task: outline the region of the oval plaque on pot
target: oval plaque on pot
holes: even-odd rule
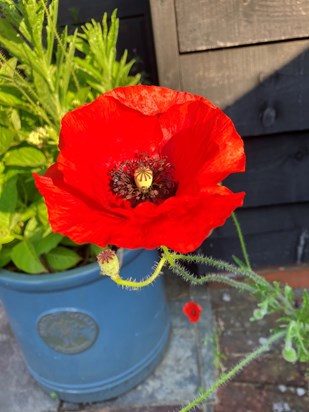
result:
[[[38,324],[38,332],[47,345],[56,351],[66,354],[76,354],[84,351],[94,344],[98,335],[98,327],[94,319],[87,314],[79,311],[69,310],[63,310],[46,314],[39,319]]]

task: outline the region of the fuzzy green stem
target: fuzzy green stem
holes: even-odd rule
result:
[[[121,278],[120,275],[114,276],[111,277],[112,280],[119,285],[130,288],[135,289],[139,289],[143,287],[147,286],[153,282],[159,276],[164,265],[167,261],[166,257],[162,257],[152,275],[151,275],[147,278],[141,281],[128,280],[124,279]]]
[[[232,218],[236,228],[240,243],[241,248],[246,265],[249,269],[251,269],[251,265],[249,260],[249,256],[248,255],[247,250],[242,232],[239,222],[236,216],[235,212],[233,213],[232,214]]]
[[[248,268],[244,269],[231,264],[208,257],[201,256],[185,255],[174,253],[167,252],[170,254],[170,258],[174,260],[180,260],[192,262],[197,262],[203,264],[208,264],[217,268],[225,270],[229,272],[241,275],[249,278],[253,281],[268,288],[272,288],[270,284],[263,278]]]
[[[169,268],[179,275],[183,277],[183,279],[190,282],[190,283],[195,285],[202,284],[212,281],[215,282],[224,283],[230,286],[234,287],[243,291],[245,290],[251,293],[255,293],[255,288],[243,282],[236,281],[223,275],[213,274],[209,274],[199,278],[197,278],[192,274],[184,268],[179,265],[174,263],[174,265]]]
[[[246,366],[253,360],[268,350],[269,346],[284,336],[286,332],[284,330],[273,335],[268,339],[266,343],[261,346],[236,365],[233,369],[226,373],[223,373],[213,385],[209,389],[205,391],[198,397],[193,401],[185,407],[178,412],[187,412],[193,410],[197,406],[203,402],[214,392],[222,385],[232,378],[244,367]]]

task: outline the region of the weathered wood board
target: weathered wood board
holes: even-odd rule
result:
[[[307,132],[284,134],[280,134],[273,136],[267,136],[249,137],[245,139],[245,150],[247,159],[246,172],[233,175],[225,180],[224,184],[235,192],[246,191],[245,203],[244,207],[266,206],[293,203],[309,202],[309,132]]]
[[[175,0],[179,49],[181,53],[229,47],[248,44],[252,44],[307,37],[309,36],[309,2],[305,0],[220,0]]]
[[[300,203],[302,204],[284,205],[268,207],[238,209],[237,215],[244,233],[247,249],[252,262],[256,266],[260,266],[281,264],[283,265],[293,262],[300,263],[309,261],[309,203]],[[241,250],[235,228],[231,219],[229,219],[224,226],[216,229],[213,233],[203,244],[201,249],[206,255],[225,260],[232,261],[232,254],[242,259]],[[205,269],[201,265],[198,272],[202,273]]]
[[[196,53],[180,55],[179,60],[181,75],[181,85],[182,89],[205,96],[223,109],[232,119],[241,135],[258,135],[282,132],[282,131],[303,130],[309,128],[309,40],[300,40],[288,42],[212,51],[205,53]]]
[[[234,191],[246,191],[245,205],[238,213],[246,238],[249,252],[255,265],[282,264],[309,261],[309,13],[309,0],[150,0],[155,41],[159,79],[161,85],[203,95],[221,107],[233,120],[239,133],[244,137],[247,156],[247,173],[230,176],[224,183]],[[215,257],[230,260],[232,254],[240,256],[241,252],[235,229],[231,222],[217,229],[201,248],[204,252]]]
[[[160,1],[160,8],[155,0],[150,0],[150,4],[152,20],[153,22],[157,22],[153,27],[153,31],[155,46],[158,54],[157,59],[159,59],[160,64],[158,64],[158,76],[160,80],[160,85],[175,89],[181,88],[179,73],[180,69],[179,68],[178,43],[176,28],[176,21],[174,9],[174,5],[172,1]]]

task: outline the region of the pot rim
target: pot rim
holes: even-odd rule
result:
[[[109,278],[101,275],[97,261],[89,264],[61,272],[57,272],[49,274],[29,274],[13,272],[0,268],[0,287],[4,287],[10,289],[27,291],[32,292],[49,291],[76,287],[82,284],[91,283],[100,279],[105,280]],[[135,250],[124,249],[122,266],[127,265],[140,254],[145,250],[143,249],[133,249]]]

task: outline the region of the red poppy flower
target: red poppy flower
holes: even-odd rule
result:
[[[218,184],[231,173],[243,171],[245,162],[243,143],[229,118],[219,109],[203,97],[159,87],[142,85],[118,88],[102,95],[93,102],[68,113],[63,118],[59,144],[60,152],[56,164],[49,168],[44,176],[35,176],[37,188],[45,198],[53,230],[69,237],[77,243],[92,243],[104,247],[110,244],[120,247],[153,249],[163,245],[183,253],[195,250],[213,229],[223,224],[235,208],[242,205],[244,193],[235,194],[225,187]]]
[[[190,322],[194,323],[199,321],[201,313],[202,313],[202,308],[200,305],[193,301],[188,301],[183,307],[183,311],[184,313],[188,318]]]

